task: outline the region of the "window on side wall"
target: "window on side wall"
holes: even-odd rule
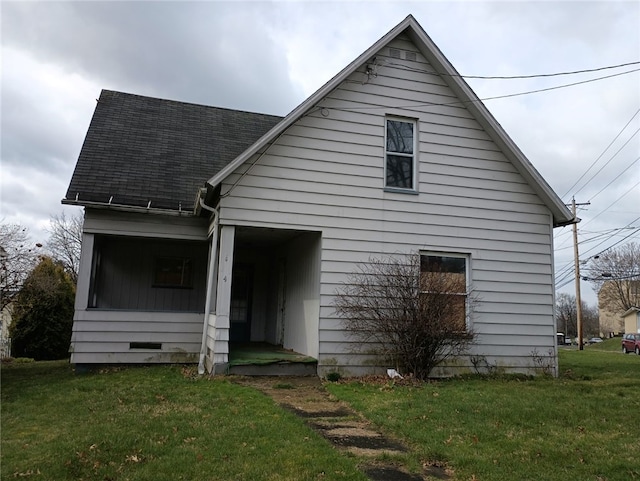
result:
[[[386,118],[385,147],[385,188],[394,189],[415,190],[416,152],[416,122],[412,120],[392,118]]]
[[[184,288],[193,288],[193,276],[192,259],[184,257],[157,257],[154,262],[154,270],[153,287]]]
[[[466,255],[425,253],[420,256],[421,286],[421,295],[427,301],[439,303],[446,312],[445,318],[454,325],[453,331],[463,333],[467,331],[468,274],[468,260]]]

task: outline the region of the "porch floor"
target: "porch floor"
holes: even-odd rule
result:
[[[229,356],[229,374],[250,375],[264,375],[268,376],[279,375],[316,375],[317,359],[278,346],[266,343],[230,343]]]

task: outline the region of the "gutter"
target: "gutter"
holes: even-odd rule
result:
[[[64,205],[68,205],[110,210],[139,213],[164,215],[181,216],[193,216],[192,212],[188,210],[177,210],[151,207],[150,202],[147,207],[108,203],[91,201],[81,201],[66,199],[62,199],[61,202]]]
[[[202,337],[199,360],[198,367],[198,374],[203,375],[205,370],[206,344],[212,297],[211,289],[213,281],[214,272],[217,256],[217,247],[219,231],[218,227],[219,223],[219,204],[215,209],[205,204],[203,199],[200,196],[198,199],[200,208],[201,208],[213,213],[214,218],[212,232],[213,236],[212,239],[207,278],[207,287],[203,325]]]

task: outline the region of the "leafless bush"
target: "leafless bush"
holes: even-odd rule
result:
[[[427,378],[432,369],[449,358],[464,353],[476,337],[467,322],[473,310],[474,297],[468,290],[465,274],[449,272],[443,269],[425,268],[418,253],[405,256],[380,259],[371,259],[350,276],[337,293],[334,305],[337,313],[343,320],[346,328],[359,342],[362,347],[391,363],[398,369],[412,374],[419,379]]]

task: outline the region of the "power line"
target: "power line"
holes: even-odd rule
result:
[[[640,67],[632,70],[595,78],[587,80],[550,87],[502,95],[473,100],[468,100],[448,102],[438,103],[440,102],[427,102],[417,103],[410,105],[395,105],[394,108],[412,108],[426,106],[447,106],[462,105],[466,104],[514,97],[550,91],[570,87],[602,80],[624,75],[640,71]],[[385,109],[387,107],[381,106],[369,106],[355,107],[348,107],[350,108],[331,107],[331,109],[344,111],[367,110]],[[323,107],[318,106],[319,110]]]
[[[594,161],[580,177],[567,191],[567,192],[560,197],[565,198],[571,191],[593,167],[600,159],[617,139],[619,138],[627,127],[640,112],[640,109],[638,109],[610,143]]]
[[[560,76],[587,73],[623,67],[640,64],[640,61],[639,61],[609,66],[596,68],[562,72],[543,74],[524,75],[512,76],[472,76],[460,75],[464,78],[477,79],[502,79],[506,80],[511,79],[521,79],[540,78]]]
[[[638,157],[628,166],[613,179],[607,184],[599,191],[593,196],[592,196],[590,200],[592,200],[598,195],[602,192],[608,187],[630,168],[637,163],[640,159],[640,157]]]
[[[640,185],[640,181],[638,181],[638,182],[625,192],[604,209],[595,216],[593,217],[588,221],[582,226],[586,225],[604,213],[611,207],[616,203],[619,201],[636,187]]]
[[[624,67],[640,64],[640,61],[631,62],[608,66],[588,69],[550,73],[524,75],[502,76],[488,76],[468,75],[452,74],[426,70],[385,60],[384,63],[388,65],[399,67],[403,69],[424,73],[442,76],[458,77],[468,79],[500,80],[523,79],[542,78],[580,74]]]
[[[629,227],[623,227],[619,228],[611,229],[603,231],[592,237],[579,241],[578,244],[582,246],[583,245],[595,241],[604,237],[607,237],[606,241],[607,240],[616,235],[618,231],[625,230],[629,229]],[[557,248],[554,250],[558,251],[568,249],[574,246],[565,246],[567,247]]]
[[[590,177],[584,185],[573,194],[575,195],[581,191],[610,163],[625,146],[640,132],[640,128],[638,128],[624,144],[620,147],[602,167]]]
[[[605,249],[589,257],[593,257],[598,256],[610,249],[618,245],[625,240],[639,233],[640,231],[640,227],[637,227],[629,234],[616,242]],[[606,241],[605,240],[587,251],[584,254],[594,249]],[[626,226],[628,227],[632,224],[640,220],[640,216]]]

